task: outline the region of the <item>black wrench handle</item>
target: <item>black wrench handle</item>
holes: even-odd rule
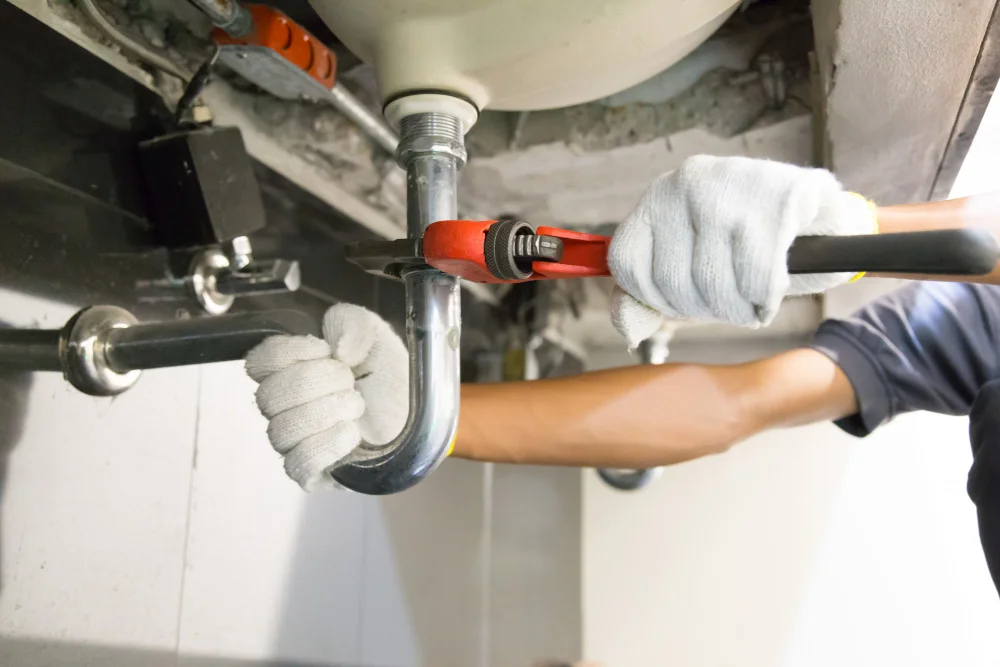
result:
[[[797,238],[789,249],[787,263],[790,274],[857,272],[947,276],[967,276],[984,275],[993,271],[1000,257],[1000,245],[992,234],[982,229],[958,229],[888,234],[845,236],[802,236]]]

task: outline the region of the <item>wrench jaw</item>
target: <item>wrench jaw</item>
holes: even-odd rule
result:
[[[397,278],[410,267],[428,265],[441,271],[473,282],[493,284],[507,284],[542,279],[607,275],[606,250],[610,238],[544,227],[536,232],[528,223],[512,219],[497,221],[444,220],[430,224],[421,239],[403,239],[395,241],[370,240],[349,244],[344,251],[347,259],[374,274]]]
[[[419,268],[428,265],[423,256],[423,239],[406,238],[395,240],[367,240],[346,244],[344,250],[345,258],[369,273],[402,281],[402,274],[409,268]]]

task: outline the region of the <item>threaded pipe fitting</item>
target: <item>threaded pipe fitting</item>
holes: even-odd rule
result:
[[[442,113],[421,113],[404,117],[400,123],[400,142],[397,155],[397,163],[405,169],[410,160],[420,155],[432,154],[449,155],[456,159],[460,166],[464,165],[467,155],[464,144],[464,134],[462,122],[456,117]]]
[[[402,140],[419,136],[438,136],[462,142],[464,135],[461,121],[453,116],[441,113],[422,113],[404,117],[401,121],[400,127]]]

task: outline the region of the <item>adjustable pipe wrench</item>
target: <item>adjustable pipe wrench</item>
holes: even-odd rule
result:
[[[528,223],[513,219],[480,221],[446,220],[430,224],[422,239],[372,240],[348,244],[345,249],[347,259],[373,273],[398,278],[409,267],[427,265],[474,282],[500,284],[553,279],[610,276],[607,259],[611,237],[543,226],[535,229]],[[992,272],[1000,258],[1000,246],[989,232],[977,228],[877,235],[798,237],[788,251],[788,267],[791,274],[847,272],[941,276],[983,275]]]

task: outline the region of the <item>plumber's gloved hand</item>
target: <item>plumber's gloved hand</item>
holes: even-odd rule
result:
[[[654,333],[666,319],[714,320],[750,327],[766,325],[774,317],[784,295],[820,292],[850,280],[852,274],[787,275],[786,254],[796,236],[869,234],[875,231],[874,212],[862,197],[844,191],[831,172],[768,161],[737,157],[694,156],[686,160],[678,170],[659,177],[617,231],[609,249],[609,266],[618,286],[612,300],[612,321],[633,348]]]
[[[374,313],[356,305],[338,304],[328,310],[323,321],[323,340],[310,336],[274,336],[261,343],[248,354],[245,367],[249,376],[260,384],[255,396],[261,412],[269,419],[268,436],[274,449],[283,456],[286,473],[306,490],[337,487],[327,472],[363,441],[372,444],[386,444],[402,431],[408,412],[408,355],[404,344],[387,323]]]

